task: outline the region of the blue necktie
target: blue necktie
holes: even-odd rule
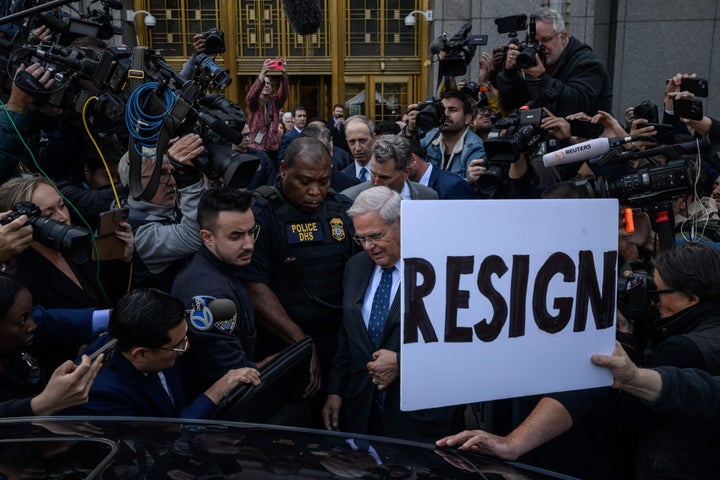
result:
[[[370,318],[368,325],[368,331],[372,342],[375,348],[379,347],[389,309],[390,301],[390,297],[392,289],[392,275],[395,266],[383,269],[381,279],[373,299]]]
[[[360,170],[358,178],[361,182],[366,182],[368,179],[368,170],[364,167],[363,166]]]

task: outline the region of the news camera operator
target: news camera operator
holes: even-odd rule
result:
[[[206,188],[201,175],[195,169],[179,170],[171,164],[170,156],[176,161],[176,165],[192,166],[192,160],[204,153],[203,141],[198,134],[192,133],[176,139],[169,148],[163,159],[162,168],[157,189],[152,198],[148,200],[136,200],[130,196],[127,205],[129,209],[129,222],[135,233],[135,249],[133,283],[133,288],[152,287],[169,292],[175,276],[202,244],[199,225],[197,221],[197,207],[201,196]],[[154,157],[145,158],[141,175],[142,188],[146,187],[154,168]],[[129,162],[127,153],[120,162],[119,171],[123,184],[129,185]]]
[[[569,37],[562,17],[557,11],[547,8],[542,8],[534,12],[536,49],[543,52],[542,56],[536,52],[533,65],[523,68],[518,67],[517,60],[521,48],[512,42],[508,46],[504,67],[499,73],[497,79],[501,102],[505,108],[512,109],[517,108],[531,101],[537,106],[545,106],[559,116],[565,116],[579,111],[592,115],[599,110],[611,111],[612,89],[609,75],[606,68],[590,47],[573,37]]]
[[[31,81],[35,83],[39,89],[50,90],[55,81],[52,77],[52,73],[38,63],[34,63],[26,67],[23,63],[17,70],[11,89],[10,97],[0,113],[0,184],[14,176],[18,175],[18,168],[20,164],[28,164],[30,158],[22,141],[28,142],[30,135],[37,130],[44,113],[53,113],[38,98],[27,93],[18,87],[17,82],[20,76],[31,77]]]
[[[486,157],[482,140],[469,128],[472,121],[472,109],[466,95],[456,90],[448,90],[442,96],[441,101],[442,115],[436,115],[437,119],[443,121],[439,126],[429,131],[421,140],[421,147],[426,150],[426,160],[437,168],[450,172],[468,180],[471,185],[477,182],[478,175],[472,167]],[[410,113],[405,131],[406,136],[414,136],[417,130],[417,108],[423,105],[410,105]]]
[[[667,366],[683,368],[697,368],[716,376],[720,373],[720,251],[704,243],[688,243],[655,256],[653,277],[655,288],[648,291],[655,296],[658,315],[645,352],[635,348],[631,355],[642,354],[642,366],[653,367]],[[673,478],[711,478],[720,467],[720,461],[715,452],[720,439],[718,425],[669,415],[654,414],[636,399],[622,396],[617,421],[623,425],[624,438],[629,430],[637,434],[638,450],[634,457],[636,479]],[[595,416],[607,408],[607,398],[597,394],[597,389],[556,394],[543,398],[527,419],[508,435],[503,437],[478,430],[465,432],[439,441],[437,445],[452,446],[498,456],[507,459],[514,459],[568,431],[586,415]],[[610,449],[620,447],[615,441],[602,443]]]

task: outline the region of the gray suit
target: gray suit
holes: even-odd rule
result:
[[[438,195],[436,191],[429,187],[407,180],[406,183],[409,187],[411,195],[411,199],[416,200],[433,200],[438,199]],[[354,201],[359,194],[363,191],[373,187],[372,181],[367,181],[341,191],[341,194],[344,195]]]
[[[375,350],[361,314],[361,310],[365,293],[371,281],[375,264],[365,252],[360,252],[351,258],[347,263],[343,281],[343,321],[338,337],[338,350],[328,380],[328,393],[342,396],[340,428],[348,432],[381,434],[392,437],[420,441],[432,442],[446,435],[453,434],[463,429],[463,407],[447,407],[407,412],[400,412],[400,397],[399,378],[385,390],[386,394],[381,420],[383,432],[368,431],[376,387],[372,382],[366,366]],[[379,348],[400,352],[400,288],[390,307]]]

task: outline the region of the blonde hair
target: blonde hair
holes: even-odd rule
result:
[[[49,181],[43,177],[37,176],[30,177],[19,177],[13,178],[0,185],[0,211],[7,211],[12,209],[14,205],[20,202],[30,202],[35,189],[42,184],[48,185],[56,191],[56,187]]]

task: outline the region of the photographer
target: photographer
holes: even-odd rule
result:
[[[542,46],[544,59],[535,53],[535,65],[524,69],[519,69],[516,62],[520,50],[517,44],[509,44],[503,69],[498,74],[498,87],[502,104],[505,108],[515,109],[533,100],[535,107],[545,106],[559,116],[564,116],[581,111],[591,115],[599,110],[610,111],[612,99],[611,82],[606,68],[589,46],[568,35],[562,17],[557,11],[547,8],[542,8],[533,14],[536,21],[535,41]]]
[[[193,159],[205,152],[200,135],[192,133],[175,140],[169,148],[163,161],[159,184],[153,197],[149,200],[136,200],[130,196],[127,205],[130,209],[129,221],[135,232],[135,256],[133,280],[133,288],[152,287],[170,292],[174,278],[187,261],[201,247],[200,230],[197,220],[197,208],[201,195],[206,190],[201,176],[196,170],[189,168],[187,172],[175,170],[168,157],[172,157],[178,164],[191,166]],[[145,159],[141,176],[142,187],[145,188],[153,170],[154,164],[151,158]],[[122,182],[127,185],[129,180],[129,164],[126,155],[121,162],[119,169]]]
[[[31,158],[25,148],[31,134],[35,133],[39,127],[40,118],[49,110],[42,105],[41,101],[19,88],[16,82],[22,76],[29,77],[40,86],[47,90],[53,87],[54,81],[50,71],[45,69],[38,62],[27,66],[21,64],[16,73],[12,84],[10,97],[0,112],[0,184],[18,174],[18,165],[27,164]]]
[[[107,308],[122,295],[126,286],[134,248],[132,230],[127,223],[121,223],[114,236],[124,244],[123,261],[110,260],[99,263],[88,258],[90,252],[78,247],[79,252],[64,248],[56,243],[40,242],[36,235],[28,248],[12,260],[8,269],[32,294],[36,302],[48,308]],[[67,232],[72,226],[65,200],[61,198],[53,184],[44,178],[35,176],[10,179],[0,187],[0,210],[10,210],[22,202],[30,202],[37,207],[37,214],[32,217],[53,220],[58,223],[54,225],[35,223],[34,229],[48,239],[68,237],[70,233],[61,233],[57,227],[61,226]]]
[[[260,74],[251,87],[246,96],[246,103],[248,111],[247,123],[250,127],[250,147],[264,151],[273,159],[276,168],[279,168],[277,155],[280,148],[280,137],[278,127],[280,120],[280,111],[288,97],[290,91],[286,59],[280,59],[275,62],[281,62],[282,79],[279,88],[275,94],[271,95],[273,88],[273,81],[267,75],[273,65],[274,60],[266,59],[263,64]]]
[[[426,151],[426,160],[437,168],[448,171],[468,180],[471,184],[478,178],[470,178],[468,174],[468,168],[472,160],[486,158],[482,140],[469,127],[472,120],[472,109],[469,101],[463,93],[456,90],[449,90],[443,94],[441,100],[444,110],[444,121],[439,127],[429,131],[421,141],[421,145]],[[411,133],[416,130],[415,120],[416,116],[410,116],[406,132]]]

